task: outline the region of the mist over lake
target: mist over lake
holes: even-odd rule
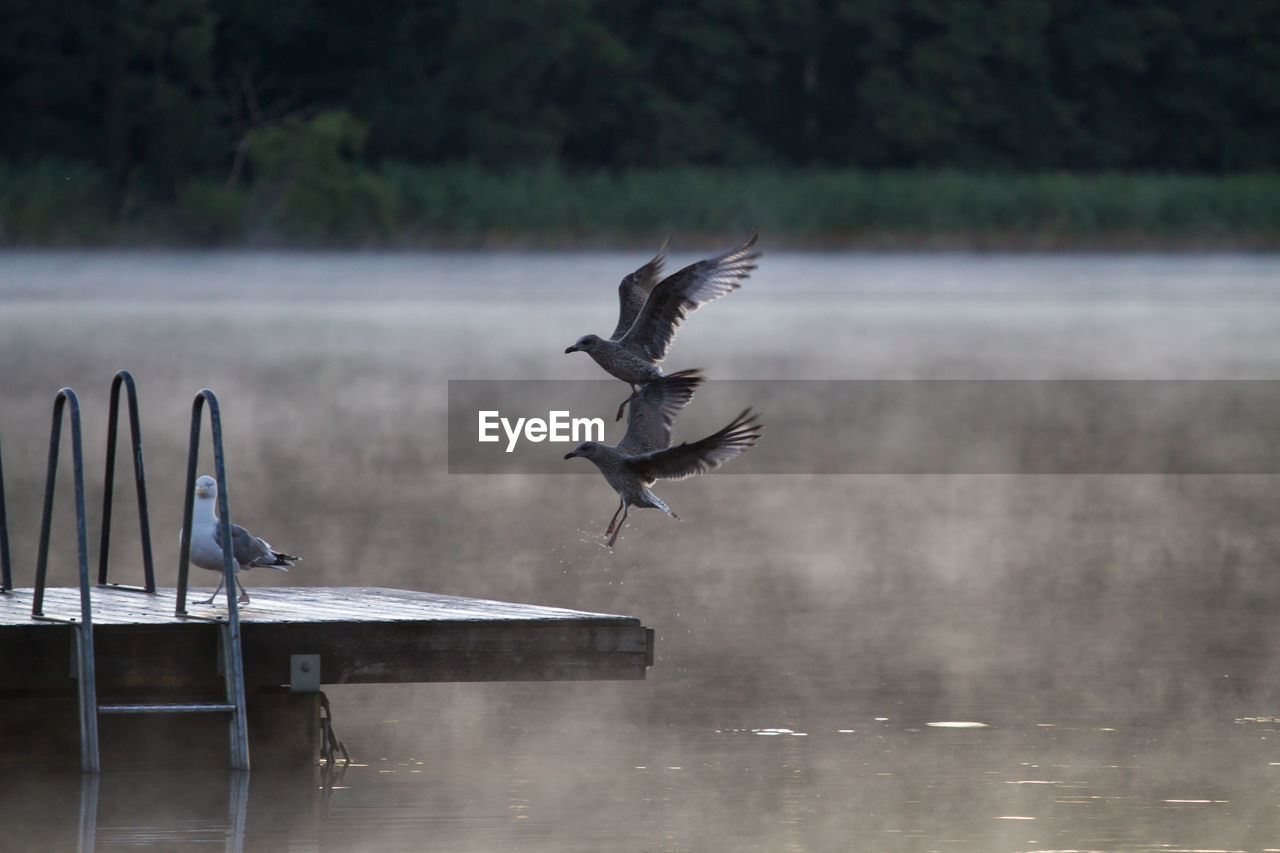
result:
[[[175,583],[191,398],[207,386],[221,402],[232,516],[304,560],[288,574],[248,573],[249,586],[373,585],[626,614],[657,630],[655,663],[644,682],[327,686],[337,728],[357,762],[323,798],[309,779],[252,775],[244,849],[429,850],[1087,850],[1280,848],[1276,606],[1280,604],[1280,477],[1273,474],[889,473],[720,473],[654,487],[683,520],[635,510],[612,551],[603,542],[616,496],[583,459],[569,475],[449,474],[449,380],[602,380],[598,366],[563,349],[583,334],[613,328],[617,280],[650,257],[643,252],[330,253],[77,251],[0,253],[0,431],[16,586],[32,585],[52,397],[64,385],[77,390],[84,412],[91,543],[97,535],[108,392],[113,372],[127,367],[138,380],[158,584]],[[1039,255],[816,253],[771,251],[765,240],[759,268],[738,292],[692,313],[678,333],[664,368],[701,367],[709,381],[675,423],[677,442],[705,436],[750,403],[760,406],[767,442],[785,440],[790,415],[734,390],[789,380],[1280,380],[1280,260],[1258,255]],[[115,775],[105,768],[98,830],[102,848],[205,842],[226,823],[222,773]],[[0,792],[22,845],[55,848],[76,836],[78,776]],[[112,579],[141,577],[136,513],[117,484]],[[63,461],[49,583],[75,584],[68,467]],[[860,427],[855,410],[820,409],[834,436]],[[629,388],[604,388],[607,441],[622,436],[610,413]],[[724,247],[676,245],[669,270]],[[814,439],[819,471],[832,446]]]

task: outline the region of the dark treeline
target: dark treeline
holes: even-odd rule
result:
[[[194,192],[210,211],[235,201],[209,197],[215,187],[247,187],[341,165],[356,203],[377,207],[386,182],[360,184],[362,169],[380,180],[388,163],[411,168],[554,169],[579,172],[706,167],[726,169],[946,170],[973,173],[1123,172],[1220,174],[1274,171],[1280,164],[1280,6],[1273,0],[1145,0],[454,0],[351,3],[326,0],[3,0],[0,58],[0,180],[56,161],[58,174],[80,167],[89,193],[115,193],[117,208],[170,203]]]

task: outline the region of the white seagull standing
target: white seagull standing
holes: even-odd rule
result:
[[[623,279],[618,288],[620,307],[618,324],[608,340],[593,334],[584,335],[566,349],[566,353],[584,351],[610,374],[630,384],[634,393],[637,386],[665,376],[658,364],[665,358],[679,325],[688,314],[699,306],[736,290],[755,267],[759,252],[751,251],[758,236],[753,233],[744,243],[717,256],[694,263],[659,281],[667,249],[665,243],[653,259]],[[616,414],[621,418],[625,401]]]
[[[566,454],[564,458],[584,457],[593,462],[621,500],[606,532],[610,537],[607,544],[613,547],[631,506],[661,509],[674,519],[679,517],[648,489],[659,479],[683,479],[712,470],[755,444],[763,432],[763,427],[749,408],[719,431],[698,441],[670,447],[671,426],[675,415],[692,397],[694,388],[703,380],[695,371],[683,371],[647,384],[632,396],[626,435],[616,447],[585,441]]]
[[[190,562],[201,568],[218,572],[220,577],[218,587],[205,603],[211,605],[226,580],[222,577],[224,568],[221,526],[214,510],[218,491],[216,480],[205,474],[196,480],[190,551]],[[231,523],[232,555],[239,571],[247,571],[254,567],[270,567],[285,571],[300,557],[275,551],[265,540],[256,537],[239,525]],[[248,603],[250,599],[236,573],[236,582],[240,590],[239,603]]]

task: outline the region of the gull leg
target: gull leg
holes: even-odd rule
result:
[[[236,582],[240,590],[240,594],[238,598],[238,603],[242,604],[246,604],[250,602],[250,599],[246,589],[245,589],[237,574],[236,578]]]
[[[674,519],[679,520],[679,516],[675,513],[656,496],[651,493],[647,493],[646,495],[651,501],[651,506],[661,509],[665,513]]]
[[[636,387],[634,383],[631,383],[632,394],[621,402],[617,410],[615,421],[620,421],[628,404],[635,395],[636,391]]]
[[[624,502],[624,507],[622,517],[618,523],[607,543],[608,547],[613,547],[629,512],[629,506]]]
[[[217,587],[209,599],[204,602],[206,604],[212,604],[216,598],[218,593],[222,588],[223,584],[223,580],[221,576]]]
[[[615,523],[620,512],[622,511],[625,504],[625,500],[621,500],[618,508],[615,512],[606,530],[606,534],[612,533],[615,527]]]

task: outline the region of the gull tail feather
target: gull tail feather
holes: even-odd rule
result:
[[[279,552],[272,551],[269,556],[253,563],[253,567],[268,567],[288,572],[288,567],[294,565],[294,561],[300,560],[300,557]]]

